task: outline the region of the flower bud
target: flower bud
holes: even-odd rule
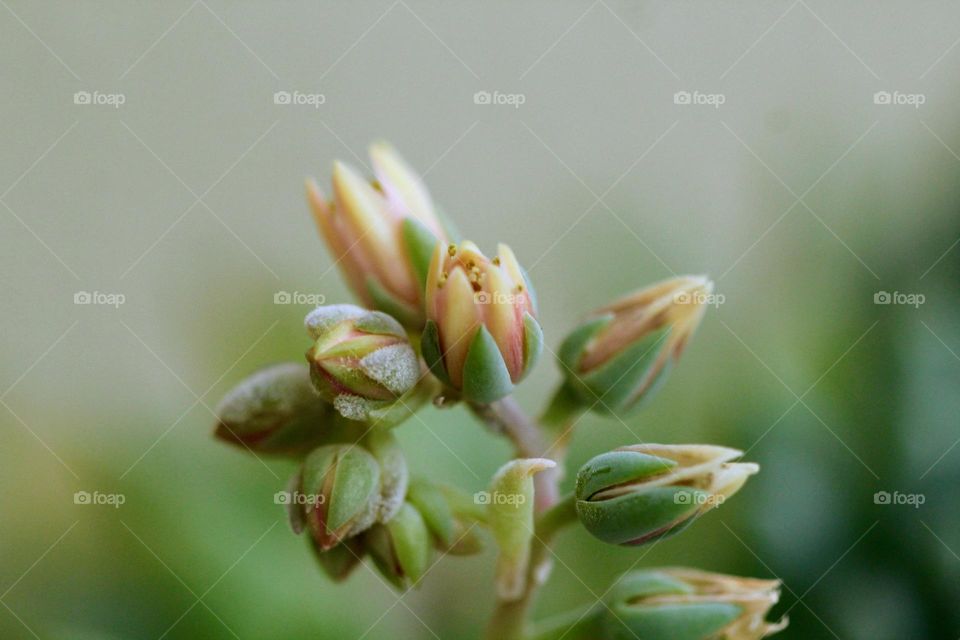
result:
[[[713,290],[713,283],[703,276],[683,276],[664,281],[624,297],[608,306],[596,310],[587,321],[569,334],[560,347],[558,355],[570,388],[579,396],[580,401],[604,413],[627,411],[639,407],[644,399],[650,396],[680,356],[689,338],[698,325],[705,311],[709,295]]]
[[[419,330],[423,325],[423,290],[430,256],[436,243],[447,240],[447,236],[427,190],[417,175],[389,145],[379,143],[371,146],[370,153],[377,181],[372,184],[347,165],[336,162],[333,173],[334,202],[330,204],[313,181],[307,182],[307,196],[320,232],[354,292],[364,305],[390,314],[412,329]]]
[[[318,308],[308,314],[305,323],[309,336],[316,341],[307,354],[312,380],[320,395],[332,403],[344,417],[354,420],[375,420],[378,414],[391,406],[404,394],[413,389],[420,377],[419,361],[402,326],[394,319],[382,312],[365,310],[353,305],[332,305]]]
[[[495,578],[498,597],[511,602],[521,597],[525,589],[530,557],[531,544],[534,534],[534,508],[535,502],[533,475],[557,465],[554,461],[543,458],[514,459],[501,467],[493,477],[489,492],[485,497],[489,512],[488,522],[499,549]]]
[[[360,537],[354,537],[344,541],[330,549],[325,551],[321,550],[314,539],[310,538],[311,547],[314,551],[318,564],[326,575],[335,582],[340,582],[346,579],[359,565],[366,552],[365,548]]]
[[[420,512],[433,538],[435,547],[439,550],[452,555],[471,555],[480,552],[483,548],[481,538],[474,529],[475,525],[484,516],[465,506],[469,500],[468,496],[451,487],[442,487],[424,479],[420,478],[410,482],[406,500]]]
[[[246,378],[226,395],[216,409],[218,421],[214,435],[219,439],[257,453],[298,455],[309,451],[321,442],[327,432],[333,430],[338,418],[330,405],[320,398],[311,383],[308,369],[301,365],[285,363],[263,369]]]
[[[328,551],[341,542],[369,528],[376,520],[380,506],[381,472],[376,458],[363,448],[355,445],[327,445],[314,450],[304,461],[299,480],[299,500],[293,506],[306,526],[320,551]]]
[[[459,247],[438,245],[431,259],[425,294],[427,321],[421,346],[425,361],[439,379],[462,393],[467,400],[488,404],[503,397],[530,371],[542,348],[542,333],[536,318],[535,298],[530,283],[509,247],[499,244],[498,256],[490,260],[471,242],[464,242]]]
[[[624,545],[640,545],[678,532],[690,524],[695,517],[717,506],[739,489],[748,477],[760,470],[756,464],[729,462],[743,454],[739,450],[707,445],[672,445],[644,444],[621,448],[595,457],[586,463],[578,472],[576,488],[576,510],[582,524],[591,534],[605,542]]]
[[[614,586],[608,598],[608,609],[603,610],[605,638],[609,640],[623,640],[639,638],[646,640],[758,640],[782,630],[787,624],[786,618],[774,624],[764,621],[768,611],[779,599],[779,581],[743,578],[682,568],[666,568],[628,573]]]
[[[394,517],[388,523],[376,525],[364,534],[364,543],[381,574],[399,588],[406,588],[417,583],[427,569],[432,553],[432,541],[429,529],[419,510],[409,503],[405,502]]]

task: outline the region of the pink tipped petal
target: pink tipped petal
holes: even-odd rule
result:
[[[392,209],[398,215],[411,215],[426,226],[441,240],[445,237],[436,215],[432,201],[428,191],[417,174],[389,144],[378,143],[371,146],[370,153],[375,173],[386,195]]]
[[[516,289],[500,268],[490,265],[485,274],[483,308],[485,323],[498,346],[513,381],[518,381],[523,371],[523,327],[522,317],[523,309],[522,298],[518,297]]]
[[[338,219],[339,215],[313,180],[307,180],[306,184],[308,201],[316,224],[321,235],[329,247],[334,260],[347,280],[351,288],[364,304],[370,304],[371,300],[363,279],[363,275],[369,267],[360,253],[358,246],[352,246],[346,240],[343,233],[342,224]]]

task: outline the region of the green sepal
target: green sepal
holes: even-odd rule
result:
[[[425,290],[429,266],[438,240],[434,234],[424,225],[412,217],[406,217],[401,224],[401,233],[408,258],[420,287],[421,291]]]
[[[499,400],[512,392],[514,386],[502,355],[496,342],[485,326],[481,326],[476,332],[468,351],[463,368],[463,396],[474,402],[486,404]]]
[[[421,337],[421,343],[420,347],[422,357],[433,375],[446,385],[450,386],[451,382],[444,365],[443,356],[440,345],[438,328],[436,323],[432,320],[427,320]]]
[[[524,328],[523,353],[523,371],[521,375],[523,378],[532,370],[539,358],[542,352],[544,343],[542,328],[536,319],[526,311],[523,317]]]
[[[306,495],[322,496],[322,502],[305,505],[305,519],[322,549],[330,549],[343,538],[347,538],[369,527],[375,519],[379,502],[380,478],[380,468],[376,459],[364,449],[355,446],[329,445],[317,449],[305,459],[302,470],[301,492]]]
[[[628,602],[636,602],[643,598],[661,595],[689,595],[695,593],[695,589],[691,585],[665,573],[654,570],[633,571],[624,575],[612,586],[606,599],[609,603]]]
[[[387,522],[396,515],[402,504],[408,488],[409,480],[408,466],[399,442],[390,431],[380,430],[372,430],[364,439],[362,444],[378,462],[380,471],[380,497],[378,505],[376,518],[378,522]]]
[[[632,402],[638,391],[647,385],[651,367],[655,362],[664,346],[669,327],[664,327],[628,346],[608,361],[595,369],[580,377],[582,381],[600,401],[595,408],[598,412],[609,413],[637,408]]]
[[[369,311],[361,316],[353,323],[355,328],[365,333],[380,335],[390,335],[400,338],[406,338],[407,334],[401,323],[396,320],[393,316],[381,311]]]
[[[455,542],[455,521],[453,511],[442,490],[434,484],[419,478],[411,481],[407,495],[407,501],[414,505],[420,513],[431,532],[437,539],[442,547],[449,547]]]
[[[702,640],[714,637],[743,613],[742,607],[733,603],[712,602],[708,603],[686,603],[632,606],[628,604],[615,604],[606,619],[607,638],[611,640],[634,640],[639,637],[645,640]]]
[[[633,481],[644,481],[669,471],[677,466],[677,461],[633,451],[611,451],[594,457],[582,466],[578,472],[575,492],[578,499],[587,500],[602,490]]]
[[[365,552],[359,538],[353,538],[346,540],[326,551],[322,551],[311,537],[309,542],[318,564],[325,574],[334,582],[340,582],[344,580],[358,567]]]
[[[697,512],[700,506],[710,499],[710,494],[690,487],[655,487],[605,500],[594,501],[578,500],[576,506],[580,522],[593,536],[607,543],[621,545],[640,545],[679,532]]]
[[[395,517],[386,524],[391,536],[397,560],[405,576],[411,584],[416,584],[428,568],[432,550],[432,544],[430,534],[424,519],[418,510],[408,503],[404,503]]]

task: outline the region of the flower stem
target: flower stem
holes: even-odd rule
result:
[[[507,437],[513,443],[518,457],[529,458],[547,457],[553,459],[560,456],[548,454],[555,448],[548,444],[541,427],[524,412],[511,396],[487,405],[469,404],[471,410],[482,420]],[[560,472],[558,460],[558,467],[541,472],[534,477],[536,506],[538,512],[544,511],[557,501]]]
[[[524,412],[511,396],[487,405],[469,404],[478,417],[511,440],[519,457],[551,457],[557,459],[558,467],[545,470],[534,477],[536,510],[539,515],[535,527],[535,533],[531,546],[525,589],[518,599],[498,601],[485,636],[491,640],[522,640],[528,628],[528,620],[538,589],[548,579],[550,568],[550,545],[556,532],[565,525],[576,520],[573,496],[559,500],[559,484],[564,447],[556,443],[548,444],[544,429]]]

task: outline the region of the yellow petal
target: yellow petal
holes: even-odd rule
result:
[[[518,309],[522,307],[517,291],[500,268],[491,264],[485,273],[484,294],[482,309],[485,324],[496,342],[503,357],[512,380],[516,382],[521,377],[523,369],[523,327],[522,316]]]
[[[426,281],[425,302],[425,311],[426,317],[435,321],[439,320],[437,308],[437,301],[444,278],[443,275],[444,255],[448,248],[442,243],[438,243],[434,250],[429,267]]]
[[[405,264],[401,248],[397,224],[387,211],[385,199],[361,176],[350,167],[340,162],[335,162],[333,177],[334,189],[350,231],[349,240],[363,247],[363,251],[375,266],[377,278],[385,288],[405,300],[415,300],[417,295],[417,288]]]
[[[441,240],[445,238],[429,193],[418,175],[389,144],[382,142],[372,145],[369,151],[375,173],[391,204],[398,215],[411,215],[426,226]]]
[[[337,224],[337,214],[320,189],[312,179],[306,181],[307,196],[315,222],[322,237],[327,244],[334,260],[347,280],[350,286],[363,303],[368,305],[372,302],[362,276],[369,267],[365,265],[365,261],[359,253],[359,247],[348,244],[345,240],[342,230],[342,225]]]
[[[462,371],[468,351],[476,331],[480,324],[480,319],[474,298],[474,292],[463,269],[454,268],[443,285],[440,302],[439,317],[440,347],[443,352],[448,374],[454,387],[458,388],[462,387]]]

